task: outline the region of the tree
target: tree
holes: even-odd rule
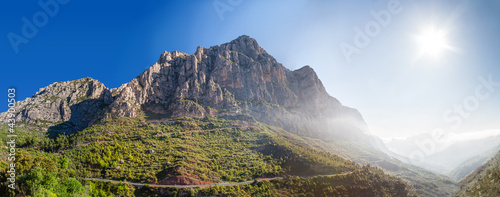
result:
[[[55,191],[58,187],[58,185],[57,174],[53,172],[54,173],[49,173],[44,176],[42,182],[43,187],[48,190]]]
[[[118,186],[117,191],[118,196],[131,196],[132,194],[132,192],[131,192],[126,184],[122,183],[122,182],[121,180]]]
[[[26,179],[27,187],[28,185],[27,191],[31,194],[33,194],[40,193],[40,192],[42,188],[42,183],[41,185],[43,178],[42,169],[39,167],[33,167],[28,173]]]
[[[83,192],[83,187],[79,181],[74,178],[68,178],[64,183],[64,184],[66,187],[67,192],[70,194],[76,194],[81,192],[82,190]]]
[[[62,169],[67,169],[69,164],[69,159],[68,158],[64,158],[62,161],[62,165],[61,163],[62,167]]]

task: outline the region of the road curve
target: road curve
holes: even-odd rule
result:
[[[85,180],[103,181],[116,183],[120,183],[120,182],[140,187],[147,185],[151,187],[172,188],[182,188],[203,187],[212,187],[217,185],[220,186],[228,186],[241,185],[250,184],[254,182],[253,180],[251,181],[240,182],[232,183],[215,183],[211,184],[195,185],[160,185],[152,184],[138,183],[123,181],[112,180],[108,179],[92,178],[82,178]],[[299,176],[303,178],[308,178],[316,176],[340,176],[345,175],[352,174],[352,172],[348,172],[340,174],[324,175],[303,176]],[[283,179],[283,177],[274,177],[270,178],[262,178],[256,179],[258,182],[263,181],[276,180]]]
[[[210,187],[218,185],[219,186],[228,186],[241,185],[250,184],[254,182],[255,181],[250,181],[231,183],[215,183],[211,184],[195,185],[160,185],[152,184],[138,183],[123,181],[111,180],[107,179],[93,178],[82,178],[85,180],[104,181],[108,182],[119,183],[121,182],[140,187],[147,185],[151,187],[160,187],[165,188],[170,187],[181,188],[202,187]],[[278,179],[283,179],[283,177],[274,177],[272,178],[267,178],[257,179],[258,182],[262,181],[266,181]]]

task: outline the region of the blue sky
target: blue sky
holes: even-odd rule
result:
[[[464,117],[452,113],[447,115],[455,121],[444,120],[444,114],[455,106],[473,101],[477,87],[482,85],[478,78],[488,78],[490,74],[493,81],[500,81],[500,35],[500,3],[493,1],[418,1],[400,0],[314,1],[308,0],[286,1],[243,0],[173,1],[114,1],[41,0],[45,4],[57,2],[58,12],[48,13],[35,1],[5,1],[0,9],[1,21],[0,34],[4,35],[0,42],[3,76],[0,80],[7,98],[7,87],[17,88],[17,99],[21,100],[34,94],[38,89],[58,81],[74,80],[88,76],[97,79],[111,89],[131,80],[155,62],[163,51],[180,51],[192,54],[198,46],[208,47],[224,43],[244,34],[254,37],[263,48],[286,67],[292,70],[308,65],[315,69],[330,94],[346,105],[359,109],[373,133],[383,138],[402,137],[431,131],[437,128],[458,132],[467,132],[500,128],[500,87],[495,87],[486,99],[479,99],[472,110],[466,111],[468,116]],[[418,56],[420,48],[415,38],[431,27],[445,32],[446,43],[452,50],[444,49],[435,58],[428,55]],[[377,22],[380,28],[359,52],[351,55],[348,63],[340,47],[341,43],[355,45],[356,28],[366,32],[366,26],[372,25]],[[37,33],[27,31],[29,38],[23,35],[24,17],[33,24],[33,16],[38,20]],[[391,14],[390,21],[384,26],[372,15],[372,11],[376,13],[387,11]],[[17,43],[17,54],[10,40],[13,34],[24,37],[28,43]],[[390,7],[397,4],[398,12],[390,13]],[[6,103],[0,109],[6,111]]]

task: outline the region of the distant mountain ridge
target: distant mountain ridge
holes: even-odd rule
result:
[[[461,180],[471,173],[480,166],[488,161],[496,155],[500,150],[500,145],[489,150],[466,161],[462,163],[457,167],[449,173],[449,177],[454,179],[455,181],[459,181]]]
[[[457,196],[500,196],[500,151],[495,156],[488,161],[477,168],[463,179],[460,182],[460,189]]]
[[[400,160],[417,165],[428,170],[449,176],[458,181],[484,162],[490,159],[497,152],[500,139],[500,135],[486,137],[481,139],[476,139],[457,141],[450,143],[436,143],[427,156],[427,153],[421,162],[412,162],[408,157],[416,150],[421,150],[422,144],[417,144],[423,142],[427,139],[432,139],[431,134],[420,134],[404,139],[394,139],[385,144],[388,148],[396,154],[401,156]],[[468,168],[464,166],[467,161],[472,162]],[[473,164],[474,157],[478,163]]]

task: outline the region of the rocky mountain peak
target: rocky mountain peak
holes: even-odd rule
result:
[[[231,48],[228,48],[231,50],[240,51],[242,52],[246,50],[254,50],[260,52],[258,53],[263,53],[265,52],[260,46],[255,39],[250,37],[246,35],[242,35],[235,39],[230,42],[231,43],[225,44],[227,45]]]
[[[308,65],[306,65],[296,70],[293,71],[296,72],[312,74],[316,75],[316,74],[313,68]]]
[[[297,89],[304,90],[308,90],[307,95],[307,96],[311,97],[320,96],[327,96],[328,94],[326,90],[321,81],[314,70],[308,65],[305,66],[299,69],[293,71],[292,73],[296,80],[297,85]]]
[[[67,102],[71,104],[75,104],[84,99],[101,99],[109,104],[112,100],[110,96],[103,92],[109,91],[101,82],[95,79],[88,77],[86,77],[81,79],[69,81],[60,82],[56,82],[44,88],[40,88],[38,92],[33,95],[31,99],[36,100],[40,98],[44,99],[49,97],[54,99],[57,98],[61,98],[66,99]]]
[[[88,77],[71,81],[57,82],[41,89],[30,98],[16,103],[17,112],[15,116],[16,121],[23,122],[51,127],[64,123],[71,128],[67,131],[75,131],[90,125],[99,119],[99,115],[102,109],[113,101],[110,91],[99,81]],[[0,115],[0,120],[7,120],[7,115],[5,112]]]
[[[159,61],[157,62],[161,64],[164,63],[168,61],[170,61],[178,57],[185,57],[189,55],[186,53],[176,51],[170,52],[164,51],[164,53],[160,55]]]
[[[313,83],[318,86],[326,93],[326,91],[321,81],[317,75],[313,68],[308,65],[306,65],[299,69],[293,71],[292,73],[301,80],[310,80],[312,84]]]
[[[86,78],[73,81],[56,83],[41,89],[34,97],[21,103],[22,111],[15,117],[21,121],[25,121],[30,123],[49,122],[48,126],[64,123],[68,127],[72,127],[76,130],[83,128],[100,119],[116,116],[135,117],[146,117],[146,119],[157,119],[243,113],[253,116],[257,120],[297,132],[307,132],[316,137],[320,133],[331,135],[335,128],[351,128],[348,132],[359,131],[357,124],[365,124],[358,111],[344,106],[336,99],[328,94],[315,72],[309,65],[294,71],[290,71],[260,47],[256,40],[248,36],[244,35],[227,43],[208,48],[198,47],[193,55],[176,51],[162,53],[158,61],[134,79],[123,85],[110,91],[102,83],[90,78]]]
[[[258,60],[259,59],[259,55],[268,55],[266,51],[260,47],[256,40],[246,35],[242,35],[228,43],[223,44],[218,46],[215,46],[210,48],[211,50],[222,51],[237,52],[242,54],[254,60]]]
[[[143,114],[147,117],[158,117],[169,118],[187,116],[194,116],[217,115],[223,113],[240,113],[244,112],[254,116],[257,120],[292,130],[317,130],[323,132],[337,128],[351,128],[346,135],[361,130],[365,123],[357,110],[343,106],[338,100],[328,94],[314,70],[309,65],[293,71],[286,68],[259,46],[256,40],[248,36],[244,35],[227,43],[208,48],[198,47],[193,55],[177,52],[165,52],[161,55],[160,60],[135,79],[121,87],[113,91],[113,95],[117,95],[111,107],[111,112],[120,116],[128,116],[135,117]],[[304,114],[312,120],[302,119]],[[328,120],[335,120],[334,124]]]

